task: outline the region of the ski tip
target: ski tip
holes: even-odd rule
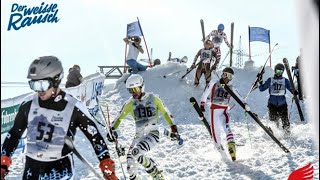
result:
[[[277,46],[279,44],[277,43],[274,45]]]

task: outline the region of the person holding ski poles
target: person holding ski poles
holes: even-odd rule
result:
[[[292,92],[292,91],[289,80],[286,78],[282,76],[285,69],[284,65],[281,63],[279,63],[275,65],[274,69],[274,73],[275,73],[273,77],[269,77],[263,84],[262,76],[258,79],[259,85],[260,83],[259,89],[261,92],[267,90],[268,88],[270,94],[268,102],[269,116],[269,120],[276,123],[277,127],[279,127],[279,119],[281,119],[282,123],[282,128],[283,128],[286,135],[290,135],[290,122],[288,116],[288,112],[285,94],[286,94],[286,89],[288,89],[293,95],[293,93],[298,94],[298,91],[294,92]]]
[[[194,84],[196,86],[200,85],[199,84],[200,79],[203,73],[204,75],[205,73],[206,86],[208,85],[211,80],[211,63],[214,57],[216,58],[216,60],[213,66],[214,70],[216,69],[218,63],[219,63],[216,52],[212,49],[212,43],[209,39],[204,42],[204,48],[200,49],[196,55],[192,64],[191,68],[195,68],[195,64],[198,59],[199,55],[200,57],[200,61],[198,66],[197,67],[195,75]]]
[[[213,44],[213,48],[217,55],[216,61],[219,63],[221,58],[221,54],[220,47],[221,43],[224,41],[229,48],[232,48],[231,44],[228,42],[226,33],[222,32],[224,31],[224,26],[223,24],[219,24],[217,30],[213,30],[207,37],[206,35],[205,41],[211,38],[209,37],[213,37],[212,38],[211,40]]]
[[[126,82],[126,87],[132,96],[123,106],[121,110],[118,114],[115,119],[112,123],[110,130],[111,134],[107,134],[107,138],[111,141],[115,140],[118,136],[116,130],[119,126],[122,120],[130,113],[134,119],[136,128],[136,133],[133,141],[128,151],[127,158],[127,169],[131,179],[139,179],[137,175],[137,162],[145,167],[146,172],[150,174],[154,179],[163,179],[162,170],[159,169],[153,159],[150,158],[145,155],[148,152],[159,143],[158,117],[158,111],[161,112],[166,122],[171,128],[172,140],[176,140],[180,139],[177,127],[173,122],[173,118],[169,111],[165,106],[162,101],[157,95],[152,93],[148,93],[144,91],[144,82],[143,77],[137,74],[132,74]]]
[[[210,101],[211,100],[210,110],[211,122],[211,131],[216,148],[220,151],[225,151],[221,143],[221,136],[220,138],[221,131],[222,127],[225,132],[228,144],[228,150],[231,157],[234,162],[236,159],[236,152],[235,141],[230,125],[229,106],[230,96],[228,92],[223,88],[227,84],[245,105],[245,110],[250,112],[250,107],[246,104],[244,99],[240,96],[237,90],[230,82],[233,78],[234,74],[233,68],[227,67],[223,69],[222,74],[220,79],[215,81],[211,81],[205,90],[201,97],[200,109],[204,112],[207,98],[211,93]]]
[[[21,104],[14,121],[14,125],[8,133],[2,147],[1,162],[1,180],[3,180],[7,174],[12,163],[12,156],[25,129],[27,134],[27,145],[25,166],[22,179],[74,179],[75,173],[72,149],[67,146],[64,140],[67,135],[74,139],[77,127],[81,130],[90,142],[100,163],[99,167],[107,180],[117,180],[114,168],[114,162],[110,157],[109,150],[92,117],[83,103],[69,94],[60,89],[59,86],[63,77],[63,68],[59,59],[54,56],[44,56],[36,59],[32,62],[29,68],[27,77],[29,79],[29,87],[36,92],[27,96]]]

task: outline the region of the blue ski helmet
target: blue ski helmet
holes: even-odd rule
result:
[[[223,24],[219,24],[218,26],[218,30],[219,30],[223,31],[224,29],[224,25]]]

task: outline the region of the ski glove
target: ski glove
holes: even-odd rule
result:
[[[293,94],[296,96],[300,94],[299,93],[296,89]]]
[[[251,110],[248,104],[246,103],[244,103],[245,107],[245,111],[251,111]]]
[[[195,68],[195,64],[193,63],[190,68],[192,69]]]
[[[107,138],[109,142],[114,142],[118,137],[118,135],[114,128],[113,127],[109,129],[111,130],[108,132],[111,132],[107,134]]]
[[[202,112],[205,112],[205,102],[201,102],[200,109]]]
[[[8,170],[12,162],[11,158],[7,156],[3,155],[1,157],[1,180],[4,180],[5,176],[8,174]]]
[[[171,128],[171,137],[170,135],[171,139],[172,140],[176,140],[180,139],[180,136],[178,132],[177,127],[176,125],[172,125]]]
[[[114,167],[115,169],[115,164],[113,160],[111,159],[105,159],[100,162],[99,166],[103,174],[105,179],[108,180],[118,180],[117,176],[116,178]]]

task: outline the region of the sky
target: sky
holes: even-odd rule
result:
[[[14,1],[1,1],[1,81],[10,81],[26,82],[27,70],[31,62],[38,56],[55,55],[62,61],[65,71],[66,78],[68,69],[75,64],[80,65],[82,75],[86,76],[99,71],[98,66],[105,65],[124,65],[125,45],[122,39],[126,36],[126,28],[127,24],[135,21],[139,18],[149,51],[153,50],[153,58],[159,58],[163,63],[167,60],[169,51],[173,52],[171,57],[180,57],[187,56],[189,60],[188,65],[191,65],[192,61],[198,50],[202,49],[200,19],[204,20],[206,34],[217,28],[218,24],[223,23],[230,42],[230,23],[235,22],[234,39],[234,48],[238,49],[240,35],[242,39],[242,49],[248,54],[248,26],[262,27],[271,31],[271,47],[279,43],[272,56],[272,66],[281,61],[283,57],[287,57],[292,63],[299,54],[299,35],[296,17],[297,10],[295,1],[289,0],[278,1],[274,0],[264,1],[245,0],[239,1],[227,0],[223,1],[209,0],[187,1],[179,0],[172,1],[168,0],[137,0],[133,1],[125,0],[114,1],[110,0],[58,0],[44,1],[47,3],[57,3],[59,22],[53,23],[35,24],[17,31],[13,30],[7,31],[8,24],[11,13],[11,7],[13,3],[30,7],[39,6],[43,1],[35,0],[18,0]],[[260,55],[253,58],[257,65],[262,65],[267,58],[269,49],[268,44],[261,42],[251,42],[251,49],[252,55]],[[222,58],[226,55],[228,49],[226,45],[221,44]],[[139,58],[148,58],[146,51]],[[249,57],[244,57],[245,62]],[[232,58],[236,60],[236,54]]]

